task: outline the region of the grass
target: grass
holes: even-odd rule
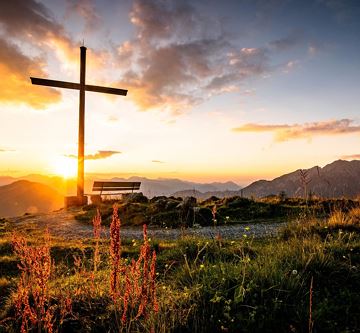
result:
[[[47,285],[47,308],[54,306],[53,317],[54,330],[62,332],[116,332],[334,332],[355,332],[360,330],[360,209],[354,208],[347,211],[335,211],[326,218],[304,216],[284,227],[276,238],[230,240],[184,237],[176,241],[145,240],[145,242],[121,240],[121,255],[118,259],[120,272],[117,288],[126,291],[126,270],[131,269],[131,262],[145,256],[144,247],[147,243],[149,253],[156,251],[156,267],[154,284],[159,311],[149,311],[148,315],[137,316],[139,307],[146,294],[128,303],[128,313],[132,319],[126,325],[121,322],[124,304],[114,302],[113,291],[110,287],[110,278],[114,273],[114,257],[109,255],[110,240],[88,239],[68,242],[56,237],[50,240],[50,254],[54,267]],[[21,273],[17,267],[18,261],[12,247],[12,228],[6,221],[2,221],[0,245],[0,273],[1,311],[0,332],[15,332],[21,329],[21,318],[16,316],[16,299]],[[37,229],[33,234],[29,231],[27,238],[30,247],[39,246],[43,238]],[[94,272],[94,254],[97,245],[100,256],[99,264]],[[142,274],[150,267],[140,266],[137,274]],[[143,278],[138,279],[138,288],[147,283]],[[71,309],[66,309],[66,302],[71,302]]]

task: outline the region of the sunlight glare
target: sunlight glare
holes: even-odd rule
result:
[[[53,172],[61,176],[66,179],[76,177],[77,173],[77,159],[61,156],[62,157],[57,157],[52,164],[53,166]]]

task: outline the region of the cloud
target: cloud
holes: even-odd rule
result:
[[[268,70],[267,48],[253,48],[249,47],[237,48],[232,45],[223,31],[221,21],[202,15],[189,1],[177,1],[173,0],[163,1],[157,0],[153,1],[135,0],[129,17],[135,29],[136,37],[123,43],[117,49],[119,63],[128,69],[124,71],[120,84],[129,89],[129,97],[143,110],[155,108],[170,110],[176,115],[214,95],[241,90],[241,85],[246,79],[259,76]]]
[[[45,5],[34,0],[14,0],[10,1],[0,1],[0,24],[5,36],[28,42],[40,48],[45,46],[50,47],[56,51],[58,56],[65,56],[68,61],[77,59],[78,57],[74,44],[66,32],[63,26],[56,21],[52,14]]]
[[[61,96],[59,91],[49,88],[31,86],[29,82],[29,76],[48,77],[44,69],[46,64],[45,50],[50,49],[61,62],[67,65],[72,64],[78,65],[79,57],[78,43],[74,42],[67,33],[62,25],[58,23],[47,7],[43,4],[34,0],[13,0],[11,1],[0,1],[0,74],[2,78],[0,85],[1,92],[0,97],[0,102],[21,102],[26,103],[36,108],[43,108],[50,103],[59,102]],[[90,63],[95,69],[106,60],[106,53],[99,51],[93,51]],[[85,0],[79,0],[77,9],[83,9],[83,15],[90,15],[90,2]],[[37,50],[41,57],[31,57],[22,52],[17,44],[31,51]]]
[[[98,14],[95,5],[92,0],[67,0],[68,6],[67,11],[67,15],[71,15],[74,13],[78,14],[84,21],[85,31],[91,32],[99,28],[102,21],[100,16]]]
[[[166,162],[158,160],[153,160],[150,162],[154,163],[158,163],[162,164]]]
[[[276,131],[291,127],[288,125],[265,125],[259,124],[249,123],[247,124],[246,124],[236,128],[233,128],[232,131],[237,132],[259,132]]]
[[[13,152],[16,150],[8,149],[0,148],[0,153],[5,152]]]
[[[0,102],[13,103],[25,103],[30,105],[35,108],[45,108],[48,104],[58,102],[60,101],[60,94],[56,89],[35,86],[31,85],[29,76],[33,75],[42,77],[47,76],[43,69],[43,63],[42,59],[30,58],[24,55],[17,46],[8,42],[0,37],[0,92]]]
[[[98,151],[97,153],[88,155],[85,156],[85,160],[93,160],[104,159],[110,157],[115,154],[121,154],[121,152],[119,151]],[[65,155],[66,157],[73,158],[77,158],[77,155]]]
[[[360,154],[354,154],[352,155],[344,155],[340,157],[341,159],[352,160],[360,159]]]
[[[269,44],[270,48],[272,48],[275,50],[281,51],[285,51],[290,49],[296,46],[301,42],[302,42],[302,34],[294,31],[294,32],[283,38],[278,39],[270,42]]]
[[[56,23],[50,12],[43,4],[33,0],[14,0],[10,1],[1,1],[0,6],[0,19],[2,28],[7,36],[23,38],[25,36],[29,38],[35,37],[39,39],[42,39],[49,34],[53,34],[57,31],[59,35],[64,32],[62,26]]]
[[[287,62],[283,67],[283,71],[284,73],[288,73],[292,71],[298,66],[299,66],[299,61],[297,60],[291,60]]]
[[[272,125],[252,124],[247,124],[231,129],[235,132],[253,132],[257,133],[266,132],[274,132],[275,140],[280,142],[295,139],[306,138],[310,138],[314,136],[332,135],[336,135],[356,133],[360,133],[360,125],[353,125],[354,120],[348,119],[342,119],[340,120],[330,120],[328,121],[289,125],[285,124]]]

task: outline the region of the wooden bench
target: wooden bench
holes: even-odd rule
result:
[[[92,191],[100,191],[100,197],[102,193],[102,192],[106,191],[107,192],[114,192],[112,193],[107,193],[110,194],[118,194],[119,192],[126,191],[130,191],[132,192],[140,189],[141,182],[127,182],[107,181],[94,181]]]

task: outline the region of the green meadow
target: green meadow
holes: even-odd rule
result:
[[[78,240],[66,240],[30,226],[19,230],[5,219],[1,219],[0,258],[0,332],[231,332],[359,332],[360,326],[360,208],[345,206],[327,211],[307,206],[292,214],[291,221],[282,228],[276,237],[228,239],[221,238],[221,227],[212,239],[184,236],[176,240],[151,239],[144,228],[144,240],[121,239],[119,232],[124,209],[120,203],[118,209],[105,210],[107,215],[97,214],[93,206],[86,208],[83,214],[90,216],[94,227],[94,238]],[[100,238],[101,228],[110,228],[110,238]]]

